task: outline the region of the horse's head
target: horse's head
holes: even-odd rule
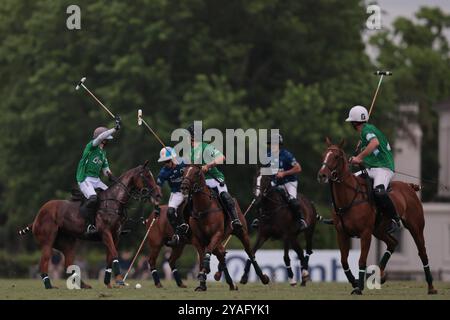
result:
[[[347,168],[347,158],[345,153],[342,149],[345,143],[345,140],[343,140],[337,145],[333,144],[327,136],[326,140],[327,148],[323,155],[322,161],[322,165],[318,173],[317,178],[320,183],[326,183],[329,181],[338,181],[341,176],[343,171]]]
[[[185,197],[189,196],[190,193],[194,193],[201,189],[205,184],[205,178],[200,165],[191,164],[185,167],[183,175],[183,179],[181,183],[181,187],[180,188],[183,195]]]
[[[269,169],[271,168],[258,168],[256,177],[255,181],[254,194],[257,198],[263,195],[270,189],[272,180],[273,178],[273,174],[268,174],[268,172],[263,172],[264,170],[263,169],[271,170]]]
[[[157,184],[153,175],[149,168],[147,167],[148,163],[148,159],[143,165],[137,167],[131,171],[131,180],[130,180],[135,197],[140,200],[146,200],[151,199],[154,204],[158,204],[162,197],[161,189]]]

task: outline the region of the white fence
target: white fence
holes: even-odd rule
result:
[[[310,257],[309,264],[309,270],[312,281],[332,281],[343,282],[347,281],[340,262],[340,254],[339,250],[315,250]],[[270,277],[272,282],[283,282],[288,280],[287,273],[283,258],[284,250],[259,250],[256,254],[256,258],[262,270]],[[242,250],[229,250],[226,256],[228,268],[231,276],[235,281],[239,281],[243,273],[247,258],[247,254]],[[300,263],[295,252],[290,250],[291,266],[296,280],[300,279],[301,268]],[[348,262],[356,277],[357,277],[358,268],[359,250],[350,250]],[[213,276],[218,264],[217,260],[214,255],[211,259],[211,268],[212,272],[208,275],[208,280],[213,280]],[[249,275],[249,282],[259,281],[252,266]]]

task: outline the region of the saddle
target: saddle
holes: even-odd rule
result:
[[[87,199],[81,191],[78,186],[74,186],[71,191],[71,197],[70,195],[69,201],[76,202],[81,202],[80,205],[84,204],[84,203]],[[98,188],[95,189],[97,195],[104,190]]]

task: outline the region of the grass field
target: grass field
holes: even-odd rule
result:
[[[45,290],[40,280],[16,279],[0,280],[0,300],[11,299],[19,300],[28,299],[61,299],[65,300],[78,299],[102,300],[107,299],[144,299],[153,300],[216,299],[251,300],[255,299],[266,300],[314,300],[349,299],[353,300],[370,299],[380,300],[387,299],[400,299],[409,300],[420,299],[433,300],[450,299],[450,283],[438,282],[434,285],[438,290],[438,294],[431,296],[427,295],[425,282],[404,281],[400,282],[386,282],[380,290],[365,290],[363,296],[350,296],[350,285],[342,283],[308,283],[306,287],[297,286],[293,287],[286,283],[271,284],[267,286],[257,283],[242,285],[238,285],[239,291],[230,291],[225,283],[208,282],[208,290],[204,292],[194,292],[197,282],[187,281],[188,288],[179,290],[173,282],[163,282],[163,288],[158,289],[149,281],[141,282],[143,288],[135,289],[136,281],[130,281],[130,287],[114,289],[107,289],[97,279],[89,282],[94,288],[89,290],[70,290],[66,288],[65,281],[54,281],[54,285],[59,286],[59,290]]]

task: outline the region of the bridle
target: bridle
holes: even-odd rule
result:
[[[146,169],[142,168],[139,173],[139,176],[142,180],[145,186],[139,190],[134,186],[131,188],[124,184],[119,178],[114,180],[114,184],[109,189],[115,185],[119,186],[120,188],[124,190],[127,196],[125,200],[114,198],[109,198],[99,199],[100,203],[98,210],[109,211],[113,211],[121,216],[123,214],[125,210],[124,210],[130,199],[141,201],[147,201],[153,197],[157,186],[152,186],[151,180],[144,175]],[[119,204],[118,208],[112,208],[108,207],[108,202],[113,202]],[[148,171],[152,177],[154,175],[149,171]]]
[[[329,179],[331,182],[342,183],[344,178],[345,178],[352,173],[347,173],[347,175],[345,176],[339,176],[338,169],[340,166],[345,165],[345,163],[344,154],[342,150],[338,148],[329,147],[327,150],[328,152],[337,151],[338,154],[336,156],[337,163],[335,167],[331,168],[327,162],[327,161],[322,162],[322,167],[326,167],[330,172],[330,176]]]

